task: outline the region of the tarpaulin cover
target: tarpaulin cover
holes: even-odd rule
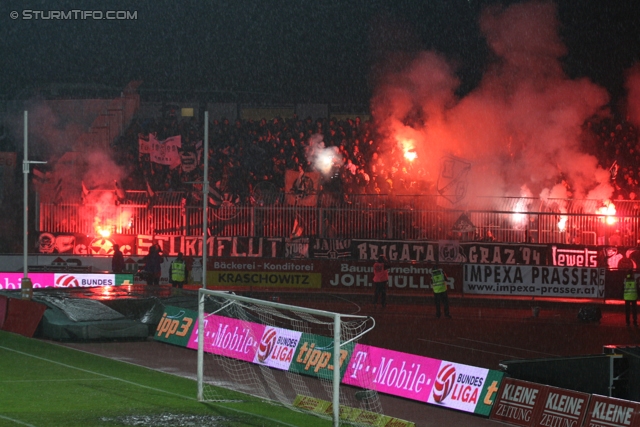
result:
[[[70,320],[77,322],[88,321],[108,320],[125,319],[124,315],[112,309],[104,304],[100,301],[96,300],[77,298],[70,298],[54,295],[38,295],[38,301],[60,309]]]

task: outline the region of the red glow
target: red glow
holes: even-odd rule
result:
[[[605,216],[605,220],[608,225],[612,225],[617,222],[617,218],[615,217],[616,211],[615,205],[610,201],[608,200],[604,202],[604,206],[598,209],[597,213]]]

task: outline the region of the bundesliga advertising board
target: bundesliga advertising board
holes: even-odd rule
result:
[[[32,280],[33,288],[46,288],[50,287],[63,288],[71,288],[128,285],[133,284],[133,274],[95,274],[73,273],[29,273],[28,277]],[[21,289],[21,284],[24,273],[10,273],[0,272],[0,289],[9,290],[14,290]]]
[[[488,416],[502,379],[501,372],[359,344],[350,343],[340,349],[340,361],[333,361],[333,340],[328,337],[294,331],[216,315],[208,315],[204,327],[205,336],[204,351],[252,363],[319,378],[332,379],[336,363],[340,368],[341,383],[453,409]],[[198,346],[198,329],[197,312],[167,305],[153,339],[196,350]]]
[[[503,374],[501,372],[394,351],[358,344],[354,350],[342,382],[346,384],[372,389],[383,393],[403,397],[452,409],[488,416],[493,402],[494,395],[498,391]]]

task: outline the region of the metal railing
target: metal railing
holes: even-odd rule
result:
[[[514,243],[525,242],[599,245],[610,244],[611,235],[617,235],[622,245],[636,246],[640,238],[640,225],[636,202],[616,202],[617,213],[613,222],[604,214],[586,213],[584,209],[587,204],[570,203],[577,208],[567,209],[569,203],[562,201],[565,206],[561,212],[537,201],[529,203],[529,207],[535,204],[536,211],[511,211],[492,209],[490,205],[483,209],[467,210],[442,208],[435,197],[385,197],[368,195],[326,203],[326,199],[319,199],[317,206],[287,206],[276,202],[267,206],[225,204],[207,209],[209,232],[213,235],[224,236],[275,237],[310,236],[347,239],[455,240],[489,240]],[[98,228],[108,228],[112,233],[127,235],[200,235],[202,231],[202,207],[187,206],[179,192],[157,198],[153,204],[138,194],[127,198],[127,202],[105,208],[100,205],[73,203],[54,204],[40,203],[38,213],[38,231],[65,234],[96,234]],[[499,208],[516,206],[511,200],[496,199]],[[469,229],[458,227],[462,218]]]

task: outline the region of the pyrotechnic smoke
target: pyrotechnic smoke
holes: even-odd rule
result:
[[[315,134],[310,137],[308,146],[306,149],[306,158],[316,172],[320,172],[324,179],[331,177],[333,173],[343,165],[344,159],[338,148],[334,146],[330,147],[325,147],[322,134]]]
[[[481,16],[480,27],[495,58],[488,68],[478,87],[461,98],[455,96],[459,84],[454,68],[443,56],[433,52],[419,54],[407,69],[389,75],[378,89],[372,104],[372,112],[385,140],[386,156],[392,156],[397,165],[407,164],[401,155],[406,150],[408,140],[417,154],[417,161],[426,171],[418,178],[435,182],[440,174],[442,159],[450,154],[473,164],[467,180],[467,194],[471,196],[521,196],[532,195],[544,198],[609,198],[613,190],[609,183],[609,173],[598,165],[597,159],[583,151],[581,145],[582,127],[586,120],[601,111],[609,100],[607,92],[587,79],[571,80],[563,73],[560,60],[566,50],[559,37],[555,5],[550,2],[531,2],[513,5],[505,9],[488,7]]]
[[[626,74],[625,86],[627,90],[627,115],[629,121],[637,126],[640,126],[640,64],[637,64],[629,69]]]
[[[98,192],[90,192],[84,195],[83,202],[95,204],[105,218],[116,202],[114,181],[120,182],[126,173],[114,162],[108,148],[102,145],[92,142],[91,125],[98,115],[106,108],[108,100],[63,100],[59,101],[31,100],[25,107],[28,112],[29,159],[46,161],[47,165],[33,167],[48,171],[45,179],[33,179],[42,201],[58,203],[78,203],[81,199],[83,183],[90,190],[97,189],[112,190],[112,193]],[[21,140],[23,126],[23,114],[16,114],[8,122],[15,140]],[[17,148],[22,149],[22,143]]]

